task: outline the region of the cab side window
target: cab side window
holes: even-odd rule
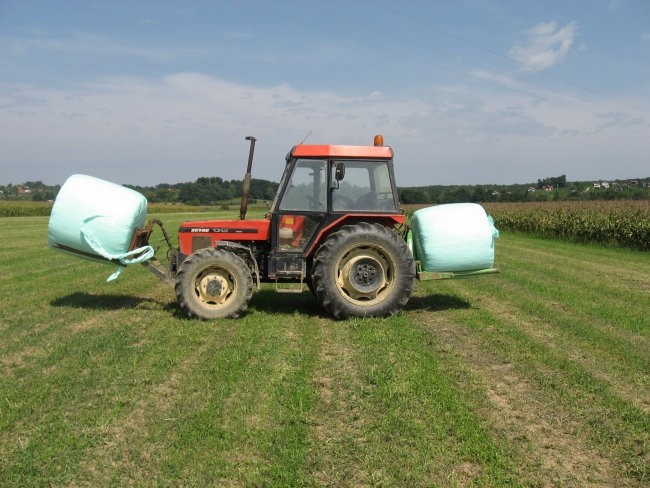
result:
[[[338,182],[338,188],[332,189],[332,211],[396,211],[395,203],[387,163],[381,162],[355,161],[344,161],[345,169],[344,178]],[[334,179],[334,174],[330,177]],[[332,170],[335,171],[335,165]]]
[[[326,161],[322,160],[298,160],[296,164],[293,174],[280,204],[279,210],[325,211],[327,193],[326,189],[327,181],[325,170],[326,166]]]
[[[339,182],[339,187],[332,192],[332,206],[333,210],[356,210],[358,198],[371,192],[370,183],[369,172],[368,168],[362,167],[355,167],[350,164],[346,164],[345,175],[343,180]]]

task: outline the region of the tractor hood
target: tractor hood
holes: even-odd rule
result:
[[[212,220],[184,222],[180,225],[179,232],[179,241],[180,251],[184,254],[190,254],[199,249],[207,247],[215,247],[217,241],[223,240],[232,241],[269,241],[270,220],[264,219],[254,219],[252,220]]]

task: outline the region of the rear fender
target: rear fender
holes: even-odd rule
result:
[[[326,240],[329,235],[339,229],[341,226],[361,222],[365,222],[378,223],[390,228],[395,228],[406,223],[406,216],[403,214],[391,214],[387,215],[369,214],[347,214],[339,216],[333,215],[334,219],[326,224],[320,229],[305,253],[306,257],[313,257],[320,244]]]

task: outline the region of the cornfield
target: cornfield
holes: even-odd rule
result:
[[[21,217],[44,216],[49,216],[52,208],[52,203],[48,202],[15,201],[14,201],[0,201],[0,217]]]
[[[640,200],[636,201],[600,201],[505,203],[484,203],[487,212],[494,217],[496,228],[507,231],[520,231],[546,237],[572,240],[579,242],[616,246],[645,251],[650,250],[650,201]]]

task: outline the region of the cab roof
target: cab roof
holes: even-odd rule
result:
[[[328,158],[333,157],[352,158],[392,159],[393,153],[391,146],[355,146],[333,145],[303,145],[295,145],[291,153],[293,157],[321,157]]]

